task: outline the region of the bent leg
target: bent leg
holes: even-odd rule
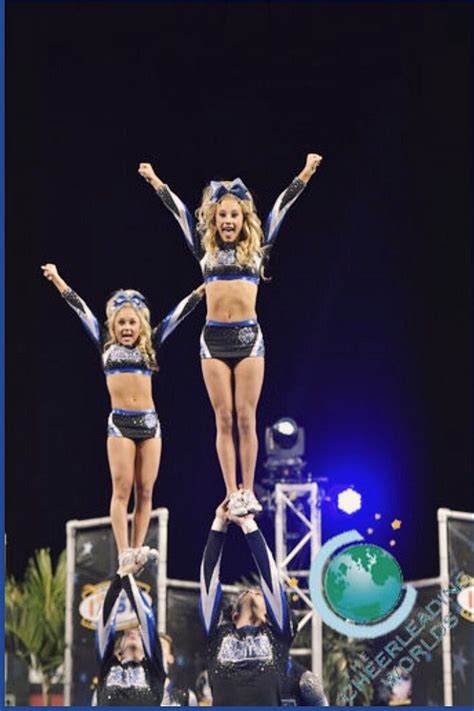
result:
[[[201,361],[204,380],[210,401],[214,411],[216,426],[216,449],[226,488],[227,495],[237,491],[236,468],[236,453],[233,435],[233,407],[232,384],[232,370],[225,362],[214,358],[209,358]]]

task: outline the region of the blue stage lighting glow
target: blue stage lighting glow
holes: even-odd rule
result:
[[[352,514],[361,509],[361,496],[358,492],[351,488],[348,488],[338,494],[337,504],[339,509],[344,512],[348,514]]]

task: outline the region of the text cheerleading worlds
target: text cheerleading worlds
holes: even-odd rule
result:
[[[439,616],[444,605],[449,604],[451,598],[471,584],[471,578],[464,573],[459,573],[447,589],[443,589],[426,605],[417,612],[398,632],[378,653],[372,656],[362,653],[350,668],[352,674],[349,682],[340,691],[337,698],[337,704],[352,704],[358,692],[363,690],[364,686],[379,678],[390,665],[393,669],[378,680],[391,689],[399,681],[403,673],[408,673],[421,661],[430,661],[432,651],[439,645],[447,631],[457,626],[460,617],[451,610],[440,621]],[[431,624],[437,616],[438,622]]]

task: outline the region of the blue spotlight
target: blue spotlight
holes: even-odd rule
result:
[[[361,494],[352,488],[348,488],[338,494],[337,501],[337,505],[340,510],[348,514],[352,514],[361,509]]]

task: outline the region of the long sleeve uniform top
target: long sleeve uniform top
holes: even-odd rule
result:
[[[201,567],[200,613],[208,638],[209,676],[213,694],[213,703],[217,706],[281,706],[282,692],[282,680],[288,664],[288,654],[295,632],[295,624],[279,579],[275,561],[258,527],[245,536],[259,573],[260,583],[267,607],[267,621],[259,625],[248,625],[238,628],[231,622],[219,624],[222,593],[219,577],[220,563],[225,537],[225,530],[215,530],[218,525],[214,524],[210,532],[204,552]]]
[[[163,697],[164,682],[166,675],[164,669],[160,642],[156,630],[154,614],[131,574],[123,577],[116,575],[109,587],[100,612],[96,634],[96,648],[99,664],[97,699],[97,706],[145,706],[160,705]],[[142,661],[128,661],[123,663],[115,656],[114,649],[116,638],[116,619],[121,602],[120,597],[124,590],[137,617],[145,656]]]
[[[97,318],[82,298],[71,288],[61,294],[68,304],[79,317],[88,334],[95,344],[101,355],[104,374],[109,375],[126,372],[139,373],[152,376],[152,371],[146,360],[143,350],[137,345],[131,346],[114,343],[107,346],[108,334],[105,329],[101,327]],[[178,303],[152,331],[152,343],[155,350],[159,349],[167,338],[175,329],[194,309],[202,298],[200,294],[193,291]]]
[[[247,265],[239,264],[234,244],[222,244],[215,255],[208,253],[202,248],[201,237],[196,227],[195,221],[189,210],[180,198],[166,185],[159,187],[156,192],[164,204],[171,212],[178,222],[185,237],[186,243],[199,263],[206,283],[221,280],[245,280],[258,284],[262,265],[274,243],[284,217],[291,206],[303,191],[306,185],[304,181],[296,176],[291,183],[277,198],[265,222],[262,248],[264,253],[255,256],[252,262]]]

